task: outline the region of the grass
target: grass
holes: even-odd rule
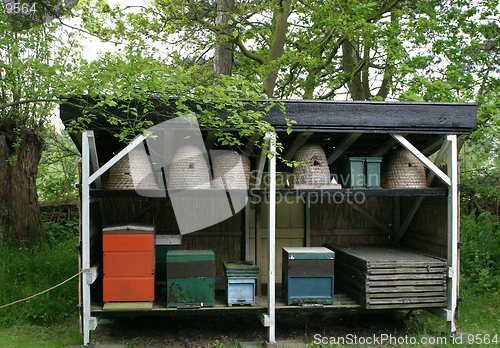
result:
[[[0,298],[0,304],[4,304],[27,297],[58,284],[78,272],[77,239],[77,233],[75,229],[71,235],[66,231],[75,227],[73,223],[65,228],[66,233],[56,237],[52,235],[53,230],[49,233],[50,241],[35,248],[20,248],[14,249],[4,245],[0,245]],[[77,304],[78,280],[75,279],[52,291],[25,302],[8,307],[0,310],[0,325],[17,324],[21,323],[38,325],[59,323],[77,314]]]
[[[0,347],[19,348],[35,347],[46,348],[51,348],[66,347],[70,345],[81,345],[82,341],[76,317],[67,322],[48,326],[43,326],[24,324],[14,326],[0,327]]]

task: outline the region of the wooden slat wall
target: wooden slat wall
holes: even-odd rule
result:
[[[275,259],[276,271],[276,282],[281,284],[282,276],[282,248],[291,246],[296,247],[300,247],[304,246],[304,204],[298,201],[293,203],[278,202],[276,209],[276,214],[277,218],[276,225],[276,255]],[[269,233],[268,226],[268,204],[264,203],[253,207],[252,206],[250,218],[250,259],[255,261],[260,266],[260,279],[262,283],[268,283],[268,259],[269,255],[268,248],[269,243],[268,238]],[[260,237],[257,241],[258,257],[256,261],[255,249],[256,244],[255,225],[255,209],[259,209],[261,214],[260,223],[258,227],[260,230]]]
[[[443,258],[447,258],[447,202],[446,197],[426,197],[422,203],[409,228],[402,240],[400,244],[425,253]],[[406,198],[402,200],[402,221],[414,200],[411,198]]]
[[[311,205],[311,246],[321,246],[326,243],[339,246],[360,245],[381,245],[389,243],[389,236],[387,232],[382,231],[346,203],[332,203],[320,203]],[[367,197],[365,203],[360,205],[363,209],[385,226],[390,227],[392,212],[392,205],[391,198],[387,197]]]

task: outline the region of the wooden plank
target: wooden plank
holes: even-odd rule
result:
[[[366,276],[368,280],[373,281],[382,280],[380,281],[403,280],[420,280],[429,279],[427,280],[436,279],[445,279],[447,274],[441,273],[428,273],[426,274],[398,274],[390,275],[392,274],[378,275],[368,275]]]
[[[356,258],[365,262],[371,266],[376,266],[388,264],[390,265],[395,263],[402,264],[427,264],[431,265],[434,264],[439,265],[443,264],[444,260],[440,258],[419,253],[408,249],[383,246],[352,246],[350,247],[332,247],[334,251],[340,255],[342,254],[347,255],[352,258]]]
[[[445,307],[445,304],[439,302],[437,303],[429,303],[421,304],[423,303],[413,304],[394,304],[372,305],[367,305],[366,308],[369,309],[385,309],[383,310],[392,309],[413,309],[434,308],[441,308]]]
[[[456,134],[468,133],[476,127],[477,104],[453,103],[400,102],[392,101],[383,102],[363,101],[325,101],[303,100],[282,100],[286,110],[283,112],[278,105],[274,106],[265,118],[269,122],[279,130],[285,131],[288,127],[286,122],[285,115],[298,123],[293,126],[294,131],[319,131],[342,132],[353,130],[360,132],[375,132],[380,133],[390,131],[403,133]],[[77,106],[86,103],[75,98],[60,106],[60,116],[66,126],[72,121],[81,116],[83,108]],[[151,102],[155,103],[155,113],[151,113],[150,118],[155,123],[160,122],[167,115],[175,115],[175,102],[165,103],[152,97]],[[89,125],[89,129],[98,129],[115,127],[102,117],[95,120]],[[263,108],[270,101],[262,101],[258,108]],[[249,104],[248,108],[253,108]]]
[[[463,132],[469,132],[477,126],[475,116],[477,108],[476,104],[453,103],[389,102],[364,102],[295,100],[293,101],[285,101],[286,116],[298,122],[294,126],[294,130],[314,130],[345,131],[349,129],[354,129],[366,132],[372,132],[395,129],[409,133],[424,133],[455,134]],[[271,111],[266,119],[279,128],[286,129],[286,122],[282,111],[276,106]]]
[[[153,309],[153,302],[106,302],[108,303],[104,303],[103,308],[104,311],[149,311]]]
[[[406,274],[439,273],[445,273],[446,269],[443,267],[402,267],[398,268],[391,268],[369,269],[368,274]]]
[[[378,287],[396,286],[419,285],[441,285],[443,284],[443,280],[407,280],[385,281],[373,281],[367,280],[366,282],[369,288]]]
[[[431,303],[444,303],[446,300],[446,296],[439,296],[437,297],[433,297],[427,298],[423,297],[405,298],[378,299],[370,299],[369,298],[367,302],[371,305],[386,304],[415,304],[420,303],[418,304]]]
[[[433,292],[410,292],[402,293],[404,292],[390,293],[371,293],[368,295],[370,299],[383,298],[406,298],[411,297],[409,298],[430,297],[439,297],[446,296],[446,292],[444,289],[443,291]]]
[[[373,151],[370,155],[372,157],[380,157],[384,156],[384,155],[395,147],[396,147],[398,143],[397,142],[394,138],[391,137],[385,141],[380,147]],[[408,134],[403,134],[401,135],[405,136]]]
[[[328,156],[327,159],[328,164],[332,164],[334,162],[362,135],[361,133],[353,133],[347,135]]]
[[[373,269],[368,270],[368,272],[365,272],[349,264],[339,262],[337,258],[336,273],[356,273],[363,274],[368,277],[373,276],[381,276],[386,275],[390,276],[395,275],[405,275],[410,276],[414,275],[431,274],[442,276],[445,276],[446,269],[442,267],[440,268],[426,268],[422,267],[418,268],[395,268]]]
[[[438,150],[439,150],[441,146],[445,140],[444,136],[440,135],[433,139],[421,150],[422,154],[423,154],[428,157],[429,156],[433,154]]]
[[[445,287],[441,285],[442,286],[400,286],[380,287],[372,288],[370,294],[379,293],[392,293],[415,292],[439,292],[444,291]]]

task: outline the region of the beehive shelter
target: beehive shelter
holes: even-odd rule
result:
[[[116,128],[104,120],[95,120],[83,133],[71,135],[82,153],[81,198],[81,314],[85,345],[90,344],[90,333],[97,327],[98,319],[105,316],[149,311],[164,315],[183,309],[167,307],[162,301],[164,290],[155,287],[155,300],[148,306],[103,303],[102,294],[102,230],[107,227],[134,223],[154,226],[156,241],[177,240],[175,248],[183,250],[213,250],[215,258],[215,301],[212,307],[201,306],[190,313],[202,313],[206,311],[238,309],[238,306],[226,306],[223,261],[253,261],[261,269],[256,281],[255,303],[248,309],[259,313],[269,333],[269,342],[275,342],[276,309],[302,308],[300,304],[286,304],[282,294],[282,248],[313,247],[329,247],[337,251],[335,261],[335,293],[332,303],[322,303],[319,310],[401,308],[426,308],[442,312],[450,331],[454,333],[458,296],[458,225],[459,217],[458,152],[457,137],[472,131],[476,124],[476,105],[459,103],[352,102],[284,100],[286,115],[297,122],[289,135],[284,115],[277,106],[265,116],[276,129],[276,134],[268,133],[261,139],[271,152],[275,151],[273,138],[277,137],[284,147],[283,158],[292,160],[300,148],[307,144],[316,144],[324,150],[331,174],[338,173],[341,160],[347,158],[381,158],[382,174],[393,153],[405,148],[426,167],[426,187],[412,188],[392,188],[380,187],[358,187],[350,189],[337,179],[342,188],[294,188],[288,178],[292,170],[273,157],[269,159],[253,144],[257,136],[241,140],[248,145],[243,149],[256,176],[265,179],[261,186],[252,186],[249,192],[250,200],[244,209],[220,223],[180,237],[172,205],[160,181],[157,196],[141,197],[133,190],[106,190],[105,182],[109,169],[133,149],[145,143],[145,137],[140,136],[126,146],[111,135]],[[81,109],[74,102],[61,105],[61,118],[66,125],[81,115]],[[173,111],[158,101],[154,122],[173,116]],[[207,152],[217,148],[212,130],[201,130]],[[413,269],[411,259],[420,260]]]

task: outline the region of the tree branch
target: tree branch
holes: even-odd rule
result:
[[[25,100],[20,100],[10,103],[4,104],[0,104],[0,109],[5,109],[11,107],[27,104],[36,103],[56,103],[61,101],[58,99],[27,99]]]
[[[251,59],[257,62],[262,65],[266,63],[266,60],[261,56],[247,49],[243,43],[238,36],[237,38],[233,38],[232,42],[237,45],[243,55],[250,59]]]

